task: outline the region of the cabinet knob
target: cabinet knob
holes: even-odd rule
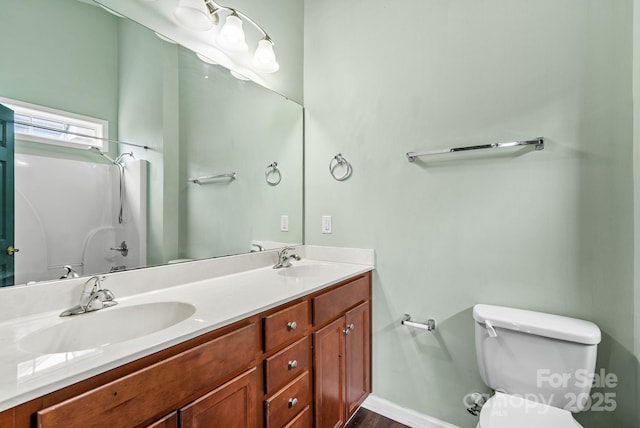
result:
[[[295,407],[298,403],[298,399],[296,398],[291,398],[288,400],[289,408],[291,408]]]
[[[346,336],[350,334],[354,329],[355,327],[353,323],[348,325],[347,326],[343,331],[343,334]]]
[[[298,363],[297,360],[293,360],[288,362],[288,369],[290,370],[294,369],[298,367]]]
[[[6,249],[6,254],[13,257],[14,253],[21,251],[19,249],[15,248],[11,245]]]
[[[294,321],[287,323],[287,329],[290,331],[295,330],[297,327],[297,323]]]

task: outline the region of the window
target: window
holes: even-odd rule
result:
[[[0,103],[13,110],[15,114],[15,138],[33,142],[85,149],[89,146],[97,147],[104,151],[108,150],[108,142],[104,139],[108,139],[108,122],[104,120],[53,109],[10,99],[0,97]],[[103,139],[87,138],[89,137],[97,137]]]

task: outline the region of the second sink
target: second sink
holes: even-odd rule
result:
[[[278,274],[282,276],[295,278],[310,277],[315,277],[327,274],[336,269],[332,266],[323,264],[306,264],[304,265],[294,265],[288,268],[282,268],[278,270]]]

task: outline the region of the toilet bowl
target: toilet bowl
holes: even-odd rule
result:
[[[577,400],[576,397],[590,397],[591,383],[580,381],[579,375],[594,374],[597,355],[597,347],[601,339],[601,333],[598,327],[592,322],[546,313],[489,305],[474,305],[475,337],[477,362],[481,377],[485,384],[497,392],[482,407],[477,428],[581,428],[580,424],[573,418],[573,414],[587,409],[588,399]]]
[[[535,401],[530,400],[514,395],[504,394],[496,391],[496,394],[487,401],[482,408],[477,428],[583,428],[573,417],[572,413],[566,410],[551,406]]]

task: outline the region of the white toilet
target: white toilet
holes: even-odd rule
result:
[[[475,322],[475,338],[478,367],[484,383],[497,392],[482,407],[477,428],[574,428],[582,426],[573,418],[572,413],[584,410],[588,402],[601,332],[594,323],[562,316],[497,306],[479,304],[474,306],[473,315]]]

